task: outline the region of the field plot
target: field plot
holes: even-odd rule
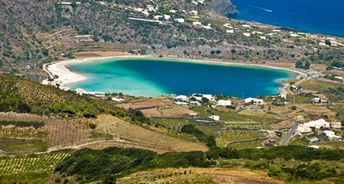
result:
[[[167,119],[163,118],[154,118],[153,121],[155,123],[161,125],[166,128],[170,129],[177,132],[180,132],[183,126],[188,124],[192,124],[196,126],[196,128],[197,128],[209,136],[212,135],[216,135],[217,131],[221,128],[223,127],[221,123],[216,123],[214,122],[210,123],[206,123],[196,122],[196,120],[189,119],[183,118],[171,118]]]
[[[38,155],[34,155],[25,157],[17,157],[13,158],[7,157],[0,157],[0,176],[28,173],[33,173],[52,172],[57,163],[61,161],[71,154],[64,152],[57,152],[59,153],[54,153]]]
[[[247,122],[228,122],[230,123],[225,123],[224,127],[228,128],[237,129],[258,129],[256,130],[261,129],[271,129],[270,125],[268,125],[264,123]]]
[[[168,98],[164,97],[158,97],[158,98],[139,100],[133,101],[129,103],[120,104],[117,106],[123,108],[127,109],[131,108],[140,111],[147,117],[180,117],[194,112],[188,109],[188,108],[177,105],[172,101]]]
[[[30,127],[31,128],[18,128],[11,126],[1,127],[0,125],[0,137],[9,138],[43,138],[47,136],[47,133],[42,131],[39,131],[35,129]]]
[[[40,139],[26,139],[8,138],[0,138],[0,151],[4,151],[10,153],[24,153],[41,152],[46,151],[48,147],[46,142],[44,140]]]
[[[91,134],[91,130],[81,126],[83,123],[86,127],[87,126],[87,122],[77,122],[78,120],[67,122],[63,120],[54,119],[47,121],[46,125],[41,129],[47,132],[48,132],[47,141],[49,147],[63,147],[74,146],[80,144],[86,143],[88,141],[87,139]]]
[[[155,151],[160,153],[172,151],[204,151],[208,149],[202,143],[189,141],[184,139],[169,136],[163,133],[158,132],[144,128],[140,126],[129,123],[112,116],[106,115],[100,115],[93,122],[97,127],[94,131],[99,134],[111,135],[115,140],[108,140],[107,142],[112,142],[117,139],[121,141],[120,143],[127,144],[123,147],[136,147],[143,148]]]
[[[239,112],[235,112],[226,110],[226,111],[214,109],[208,109],[204,107],[196,107],[198,108],[193,108],[192,110],[199,113],[199,115],[203,117],[207,117],[211,115],[216,115],[220,116],[221,120],[224,122],[248,122],[265,123],[269,123],[274,122],[279,120],[280,119],[276,116],[271,114],[257,114],[245,112],[246,113]]]
[[[342,86],[342,84],[338,84],[334,83],[326,82],[319,80],[308,80],[304,82],[303,82],[301,86],[304,90],[316,91],[320,91],[321,92],[327,90],[329,88],[333,88]]]
[[[261,144],[265,138],[266,140],[266,136],[262,133],[261,133],[256,130],[222,130],[219,134],[216,140],[218,146],[223,147],[229,146],[230,148],[233,145],[238,148],[254,147],[258,146],[260,141]]]

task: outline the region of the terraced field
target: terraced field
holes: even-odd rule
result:
[[[0,176],[28,173],[33,173],[52,172],[57,163],[61,161],[71,154],[67,153],[69,152],[57,152],[59,153],[54,153],[38,155],[34,155],[25,157],[13,157],[15,158],[7,157],[0,157]]]
[[[260,142],[261,143],[264,141],[260,141],[257,140],[263,139],[267,138],[266,137],[263,133],[261,133],[256,130],[224,130],[220,132],[216,140],[218,145],[218,146],[222,147],[231,146],[233,143],[237,148],[239,144],[244,144],[238,147],[245,148],[250,147],[255,147],[260,144],[259,143]],[[250,142],[255,142],[254,144],[250,144]],[[257,141],[258,141],[258,144],[257,145]]]

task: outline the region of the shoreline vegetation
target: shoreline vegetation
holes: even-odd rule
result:
[[[202,64],[218,65],[229,66],[236,66],[251,67],[267,69],[280,70],[296,73],[297,74],[296,78],[299,76],[306,77],[307,75],[300,71],[288,68],[273,66],[262,64],[252,64],[236,62],[229,62],[221,60],[211,59],[191,59],[172,57],[166,57],[162,58],[154,55],[133,55],[127,54],[125,55],[121,54],[120,55],[97,57],[90,57],[80,58],[58,61],[52,63],[48,63],[43,65],[43,70],[49,75],[49,79],[42,80],[42,84],[49,85],[53,80],[57,84],[63,89],[64,88],[68,89],[68,84],[76,83],[82,81],[87,80],[87,77],[78,73],[69,70],[66,66],[72,64],[79,64],[89,62],[105,62],[110,60],[123,59],[150,59],[162,61],[169,61],[189,63]],[[286,94],[289,84],[282,81],[283,87],[279,88],[279,92]],[[96,91],[91,93],[97,93]]]

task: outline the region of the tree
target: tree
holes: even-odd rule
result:
[[[295,68],[303,68],[303,63],[299,60],[297,60],[295,64]]]
[[[329,40],[325,40],[325,44],[329,46],[331,45],[331,41]]]
[[[42,53],[44,56],[48,56],[49,54],[49,50],[47,48],[43,48],[45,49],[42,49]]]
[[[71,5],[73,10],[73,14],[77,13],[76,12],[77,5],[76,0],[72,0]]]
[[[304,69],[310,69],[310,65],[311,65],[309,61],[306,61],[305,66],[304,64]]]

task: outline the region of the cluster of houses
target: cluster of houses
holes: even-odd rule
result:
[[[340,41],[333,37],[326,37],[308,33],[299,32],[287,31],[283,31],[279,29],[266,29],[266,27],[265,27],[261,29],[257,29],[261,26],[258,25],[252,26],[246,23],[235,23],[235,25],[230,23],[226,23],[222,25],[225,29],[225,32],[231,34],[237,33],[241,34],[245,37],[251,37],[255,36],[262,40],[266,40],[275,36],[281,37],[282,36],[287,38],[282,39],[282,41],[287,43],[291,43],[296,40],[303,39],[308,39],[313,41],[316,40],[318,44],[319,45],[313,44],[315,45],[309,47],[313,47],[316,52],[318,50],[318,46],[323,47],[344,47],[344,42]]]
[[[266,40],[275,36],[282,37],[280,36],[288,37],[282,40],[282,41],[287,43],[291,43],[296,40],[302,39],[306,39],[315,40],[317,45],[309,46],[316,50],[319,49],[316,47],[344,47],[344,42],[333,37],[328,37],[307,33],[288,31],[284,31],[275,28],[271,29],[266,27],[262,27],[258,25],[251,26],[250,24],[238,22],[232,23],[229,22],[222,25],[225,29],[225,33],[232,34],[238,33],[245,37],[250,37],[255,36],[262,40]],[[188,11],[181,9],[170,9],[169,12],[160,12],[160,7],[158,4],[154,5],[153,4],[145,5],[145,7],[135,7],[112,3],[114,4],[109,4],[103,1],[98,1],[99,4],[104,5],[108,5],[112,7],[117,7],[141,13],[150,19],[130,17],[130,19],[140,21],[149,22],[153,22],[161,24],[164,24],[172,22],[181,23],[191,23],[192,26],[207,29],[213,29],[213,27],[210,23],[202,22],[200,20],[199,14],[198,10],[194,10]],[[70,11],[72,11],[72,2],[60,2],[61,7]],[[204,5],[206,0],[192,0],[191,4],[198,5]],[[192,21],[186,21],[183,16],[190,17]],[[76,2],[77,5],[81,4],[80,2]],[[91,39],[86,39],[87,42]],[[182,17],[180,13],[182,13]]]
[[[266,40],[269,38],[276,36],[285,36],[288,38],[283,39],[282,42],[290,43],[294,40],[304,39],[317,40],[316,44],[312,45],[313,49],[318,50],[317,46],[320,47],[344,47],[344,42],[334,37],[323,36],[307,33],[298,32],[290,31],[283,31],[277,28],[271,29],[266,27],[262,27],[258,25],[253,26],[246,23],[236,22],[235,24],[227,23],[223,24],[226,33],[231,34],[238,33],[245,37],[251,37],[255,35],[262,40]],[[134,20],[149,22],[156,22],[162,24],[166,22],[174,22],[183,23],[188,22],[178,13],[181,13],[185,16],[190,16],[194,20],[191,22],[192,26],[199,27],[206,29],[213,29],[212,24],[199,21],[199,13],[196,9],[194,10],[188,11],[181,9],[171,9],[168,13],[164,12],[159,12],[160,7],[158,4],[154,5],[152,4],[146,5],[143,8],[139,7],[133,7],[114,3],[110,4],[103,1],[98,1],[99,4],[104,5],[108,5],[112,7],[118,7],[124,9],[126,9],[144,14],[147,17],[153,17],[149,19],[137,18],[130,17]],[[61,2],[59,3],[62,8],[66,10],[66,9],[72,12],[72,2]],[[191,3],[195,5],[203,5],[206,3],[205,0],[192,0]],[[76,5],[80,5],[80,2],[76,2]],[[258,28],[262,28],[258,32]]]
[[[312,103],[319,104],[327,104],[328,102],[328,100],[320,98],[321,97],[315,97],[312,99]]]
[[[344,43],[342,43],[336,40],[336,38],[332,37],[324,37],[320,40],[319,45],[320,46],[327,47],[331,47],[331,46],[335,47],[342,46],[343,48],[344,44]]]
[[[338,135],[336,135],[334,131],[330,130],[333,129],[340,129],[343,127],[342,126],[341,122],[327,122],[327,121],[323,119],[319,119],[319,120],[310,121],[310,122],[302,124],[299,124],[296,130],[296,134],[301,135],[307,135],[312,134],[314,130],[318,131],[322,131],[328,139],[328,140],[333,141],[342,140],[342,137]],[[319,141],[319,138],[318,137],[314,137],[310,139],[310,142],[315,142]]]
[[[213,107],[220,106],[227,107],[233,105],[232,101],[228,99],[222,99],[216,100],[216,98],[214,95],[208,94],[194,94],[190,96],[183,95],[173,96],[173,100],[174,99],[176,104],[181,105],[187,105],[191,104],[192,105],[201,106],[204,101],[207,101],[211,103]],[[244,104],[249,105],[264,105],[264,101],[263,99],[253,98],[249,97],[244,99]]]

